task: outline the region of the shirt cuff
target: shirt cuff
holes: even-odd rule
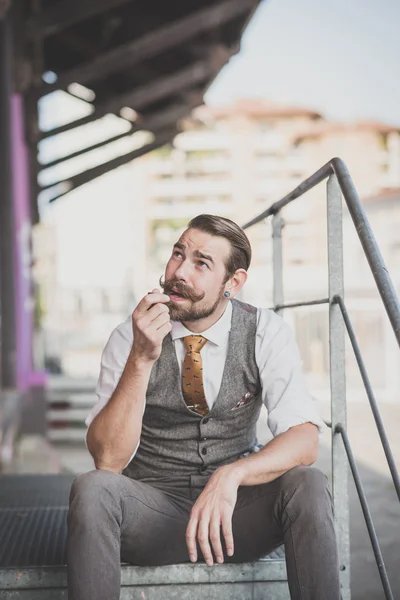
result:
[[[307,423],[311,423],[317,426],[319,433],[319,438],[327,431],[327,427],[322,418],[314,416],[310,416],[309,418],[305,417],[307,416],[301,417],[294,418],[289,421],[281,420],[281,421],[273,419],[268,418],[268,425],[274,437],[276,437],[284,433],[293,427]]]

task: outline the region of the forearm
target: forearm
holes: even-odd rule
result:
[[[318,448],[318,428],[309,422],[290,429],[273,439],[259,452],[221,468],[227,470],[230,477],[234,478],[238,485],[246,486],[267,483],[277,478],[296,466],[309,465],[316,461]]]
[[[140,439],[145,400],[152,364],[137,361],[132,349],[119,382],[113,394],[107,404],[96,417],[88,429],[87,442],[88,448],[93,457],[96,468],[120,472],[126,465],[138,444]]]

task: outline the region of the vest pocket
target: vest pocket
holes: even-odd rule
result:
[[[252,426],[258,419],[261,409],[261,398],[259,395],[252,398],[251,401],[237,408],[228,410],[224,417],[228,417],[230,423],[238,430],[245,430]]]

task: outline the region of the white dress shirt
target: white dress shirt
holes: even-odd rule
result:
[[[301,361],[297,344],[292,331],[288,324],[271,309],[257,309],[257,323],[255,345],[255,356],[262,388],[262,399],[268,411],[268,425],[274,437],[285,432],[290,428],[308,422],[316,424],[322,434],[326,426],[320,416],[317,404],[307,389],[301,368]],[[107,403],[118,383],[126,363],[133,341],[132,316],[118,326],[112,333],[102,354],[100,375],[96,389],[98,400],[86,420],[87,428]],[[201,352],[203,364],[203,380],[207,404],[211,409],[217,397],[221,384],[228,347],[229,333],[231,328],[232,306],[230,301],[224,313],[218,321],[207,330],[195,335],[201,335],[208,340]],[[182,337],[193,334],[181,322],[172,322],[171,336],[174,344],[179,367],[181,372],[186,351]],[[137,447],[131,458],[135,455]]]

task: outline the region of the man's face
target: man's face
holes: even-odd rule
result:
[[[175,321],[189,322],[207,318],[215,311],[224,300],[224,286],[226,279],[226,270],[225,265],[231,250],[229,241],[224,238],[213,236],[196,229],[189,229],[184,232],[179,240],[174,246],[171,257],[166,266],[165,275],[164,292],[170,296],[169,306],[171,319]]]

